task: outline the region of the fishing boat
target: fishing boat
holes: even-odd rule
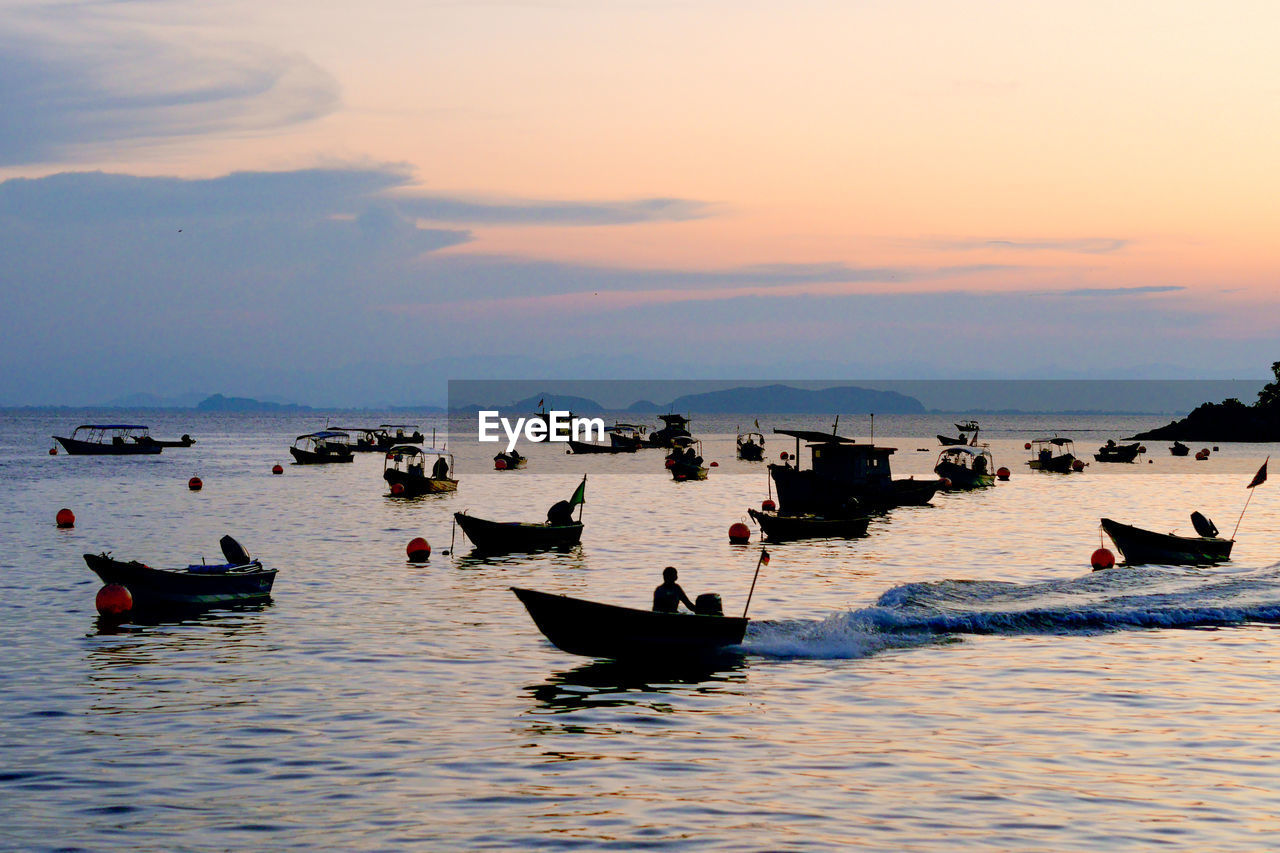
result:
[[[774,512],[760,511],[750,508],[747,512],[770,540],[779,541],[812,538],[854,538],[866,536],[871,517],[865,515],[825,516],[812,514],[784,515]]]
[[[495,470],[517,470],[526,469],[528,462],[528,458],[513,448],[510,452],[500,452],[493,457]]]
[[[995,482],[995,466],[989,450],[986,446],[953,445],[946,448],[940,453],[934,471],[939,477],[949,481],[949,489],[971,489],[992,486]]]
[[[960,424],[954,424],[961,434],[957,437],[953,437],[937,434],[936,437],[941,445],[947,446],[956,445],[976,445],[977,437],[980,428],[976,420],[970,420]],[[964,433],[972,433],[970,436]]]
[[[1094,457],[1096,461],[1106,463],[1132,463],[1144,449],[1140,443],[1118,444],[1113,440],[1108,440],[1106,444],[1100,447]]]
[[[643,425],[617,422],[607,429],[611,445],[615,447],[639,449],[646,446],[647,427]]]
[[[1076,464],[1078,460],[1074,453],[1074,444],[1071,439],[1055,436],[1051,438],[1032,440],[1031,445],[1032,458],[1026,463],[1033,470],[1066,473],[1081,469],[1085,463]]]
[[[590,443],[569,439],[567,443],[570,451],[574,454],[606,454],[635,453],[639,445],[617,445],[611,444],[607,445]]]
[[[83,555],[88,567],[106,583],[122,584],[130,591],[134,609],[191,608],[261,601],[269,598],[277,570],[264,567],[259,560],[253,559],[231,536],[223,536],[220,542],[226,564],[195,564],[179,569],[156,569],[135,560],[126,562],[112,558],[109,553]]]
[[[397,445],[387,452],[384,461],[383,479],[390,485],[391,493],[396,496],[415,497],[430,494],[453,492],[457,490],[458,480],[453,477],[454,460],[452,454],[442,449],[429,448],[425,449],[414,445]]]
[[[351,449],[360,452],[386,452],[398,445],[421,444],[426,440],[416,424],[383,424],[376,427],[346,428],[336,428],[340,431],[351,433],[356,436]]]
[[[148,427],[144,425],[122,424],[87,424],[76,427],[71,437],[52,436],[70,455],[149,455],[161,453],[165,444],[150,439]]]
[[[675,481],[706,480],[710,470],[703,464],[701,441],[686,436],[674,438],[671,452],[666,456],[665,464]]]
[[[192,446],[197,442],[188,434],[184,434],[177,440],[162,440],[153,438],[148,434],[138,436],[135,440],[140,444],[164,448],[183,448]]]
[[[510,587],[524,605],[538,628],[551,643],[564,652],[590,657],[613,659],[669,659],[677,661],[714,655],[742,642],[748,623],[745,617],[658,612],[595,602],[516,587]]]
[[[676,439],[690,438],[691,434],[688,428],[691,418],[681,415],[672,413],[657,415],[664,422],[662,427],[649,433],[647,437],[648,446],[660,448],[674,448]]]
[[[1183,444],[1179,441],[1175,440],[1169,449],[1171,455],[1178,457],[1184,457],[1188,455],[1190,451],[1189,446]]]
[[[736,440],[737,454],[738,458],[747,461],[759,461],[763,459],[765,441],[762,434],[758,432],[750,432],[748,433],[739,433]]]
[[[335,430],[323,430],[314,433],[297,436],[294,443],[289,450],[297,464],[351,463],[354,457],[350,442],[350,437],[346,432]]]
[[[1216,525],[1196,511],[1190,518],[1198,535],[1193,537],[1180,536],[1173,533],[1160,533],[1120,523],[1104,517],[1100,522],[1102,529],[1111,539],[1128,565],[1158,564],[1169,565],[1201,565],[1229,561],[1234,540],[1219,537]]]
[[[790,436],[796,439],[795,467],[789,462],[769,465],[769,472],[777,491],[780,514],[788,515],[816,514],[822,516],[843,515],[852,498],[864,511],[881,511],[898,506],[928,504],[942,484],[937,480],[893,479],[889,458],[897,449],[858,442],[854,438],[816,431],[775,429],[774,433]],[[812,455],[809,469],[799,469],[800,442],[805,442]]]
[[[571,547],[579,544],[583,531],[582,508],[585,504],[586,476],[568,501],[559,501],[548,510],[546,521],[541,523],[517,522],[496,522],[472,516],[465,512],[454,513],[455,521],[478,551],[488,553],[524,552]],[[575,521],[571,515],[575,507],[579,507],[579,518]]]

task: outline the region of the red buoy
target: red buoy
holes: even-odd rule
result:
[[[1011,475],[1010,471],[1007,467],[1003,467],[998,468],[996,474],[997,478],[1002,481],[1008,481]]]
[[[713,461],[709,463],[709,467],[717,467],[719,466],[717,461]]]
[[[1140,445],[1138,449],[1139,454],[1143,454],[1147,453],[1147,449],[1144,445]]]
[[[762,500],[761,510],[768,512],[776,511],[777,507],[775,502],[771,499]]]
[[[1026,450],[1030,450],[1032,446],[1030,442],[1026,442],[1025,444],[1024,442],[1024,449]]]
[[[58,450],[56,446],[49,448],[49,455],[54,456],[58,455]]]
[[[75,521],[75,516],[72,510],[68,508],[61,508],[56,515],[56,526],[59,528],[69,528],[74,527]]]
[[[779,456],[780,460],[785,461],[789,459],[789,455],[787,451],[782,451]]]
[[[749,542],[751,533],[750,528],[745,524],[741,522],[736,522],[730,526],[728,533],[730,542],[734,544],[745,544]]]
[[[425,538],[417,537],[412,540],[405,549],[408,557],[411,562],[424,562],[428,560],[431,552],[431,547]]]
[[[1109,549],[1100,547],[1092,553],[1090,560],[1093,570],[1099,570],[1108,569],[1115,566],[1115,556]]]
[[[938,488],[943,489],[947,489],[951,488],[951,481],[945,477],[938,477]]]
[[[504,470],[507,468],[507,464],[505,460],[501,458],[497,458],[499,459],[495,459],[494,466],[495,470]]]
[[[672,468],[675,464],[675,460],[668,458],[664,463],[666,468]]]
[[[98,592],[95,599],[95,607],[102,616],[117,616],[127,612],[132,609],[133,601],[130,591],[123,585],[115,583],[111,583],[102,587]]]
[[[284,473],[283,467],[279,464],[274,464],[270,472],[274,475],[280,475]]]
[[[392,483],[390,487],[390,493],[395,496],[403,495],[405,488],[402,483]]]
[[[194,476],[188,480],[188,488],[193,491],[198,491],[202,489],[203,483],[199,477]]]
[[[1075,459],[1072,463],[1072,469],[1077,472],[1081,472],[1084,468],[1086,463],[1080,459]]]

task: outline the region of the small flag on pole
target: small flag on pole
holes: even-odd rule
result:
[[[770,556],[767,550],[762,550],[760,561],[762,565],[768,565],[770,561]]]
[[[754,424],[756,429],[760,429],[760,425],[758,419],[758,418],[754,420]]]
[[[581,504],[585,504],[585,490],[586,478],[585,475],[582,481],[569,500],[569,507],[572,509]]]
[[[1269,461],[1269,457],[1264,462],[1248,485],[1247,488],[1251,489],[1265,482],[1267,478],[1267,465]]]
[[[539,401],[538,406],[540,409],[543,408],[544,404],[545,398],[541,398]]]

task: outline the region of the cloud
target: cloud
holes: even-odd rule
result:
[[[70,10],[56,7],[34,14],[0,13],[0,101],[9,120],[0,124],[0,166],[75,160],[123,144],[186,136],[264,131],[309,121],[331,112],[340,102],[335,79],[304,56],[279,52],[259,45],[174,34],[179,28],[158,29],[128,20],[101,7],[77,6]]]
[[[1056,291],[1052,291],[1053,295],[1074,296],[1119,296],[1177,292],[1186,290],[1184,286],[1161,285],[1150,285],[1148,286],[1136,286],[1105,288],[1081,288]]]
[[[428,221],[484,225],[565,225],[584,226],[613,225],[665,221],[677,222],[703,218],[713,215],[710,207],[702,202],[672,198],[655,198],[623,201],[583,202],[553,201],[487,201],[428,195],[398,195],[393,196],[400,209],[407,214]]]
[[[1016,240],[992,239],[933,240],[921,241],[929,248],[944,251],[964,251],[984,249],[1026,252],[1046,251],[1085,254],[1105,254],[1119,251],[1130,245],[1131,241],[1117,238],[1070,238],[1065,239]]]

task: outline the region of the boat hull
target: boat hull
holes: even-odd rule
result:
[[[89,442],[67,437],[53,436],[69,455],[151,455],[160,454],[165,446],[172,446],[160,442],[148,443],[129,442],[115,443]]]
[[[762,446],[752,443],[747,443],[738,446],[737,451],[738,458],[747,461],[763,461],[764,450]]]
[[[934,470],[940,477],[945,478],[951,483],[949,488],[953,490],[964,490],[988,487],[995,484],[994,474],[988,471],[978,472],[966,467],[949,462],[942,462],[937,465]]]
[[[1070,454],[1063,454],[1046,460],[1035,459],[1029,460],[1027,464],[1031,469],[1056,473],[1071,473],[1076,457]]]
[[[580,522],[558,525],[516,522],[498,522],[482,519],[462,513],[455,513],[454,517],[458,524],[477,551],[488,553],[528,552],[572,547],[580,543],[584,525]]]
[[[569,449],[575,454],[607,454],[634,453],[638,450],[636,445],[601,445],[584,442],[568,440]]]
[[[1157,564],[1170,565],[1204,565],[1229,561],[1234,541],[1215,537],[1184,537],[1150,531],[1104,518],[1100,520],[1102,528],[1120,551],[1125,563],[1131,565]]]
[[[1184,457],[1189,455],[1190,451],[1190,447],[1176,442],[1169,449],[1171,455],[1179,457]]]
[[[777,541],[811,538],[854,538],[866,536],[870,521],[870,517],[831,518],[812,515],[791,516],[749,509],[748,513],[770,540]]]
[[[1106,463],[1131,463],[1135,461],[1141,449],[1141,445],[1136,443],[1128,445],[1118,445],[1110,447],[1100,447],[1098,453],[1094,454],[1094,459],[1099,462]]]
[[[85,563],[105,582],[121,584],[130,591],[135,609],[149,609],[183,607],[194,608],[268,600],[278,570],[265,568],[255,560],[246,571],[209,573],[151,568],[135,561],[125,562],[112,559],[104,555],[84,554]]]
[[[296,447],[290,447],[289,451],[297,464],[315,464],[348,463],[353,462],[354,456],[350,451],[344,453],[338,452],[329,452],[319,453]]]
[[[747,618],[673,613],[662,613],[599,603],[513,587],[513,591],[525,606],[537,627],[554,646],[570,654],[607,659],[686,659],[692,656],[710,656],[742,642],[748,622]]]
[[[776,487],[780,512],[791,515],[811,514],[824,515],[841,515],[852,499],[864,510],[880,511],[899,506],[927,505],[941,486],[939,481],[905,479],[885,480],[878,483],[853,483],[820,476],[810,469],[798,470],[784,465],[770,464],[769,469]]]
[[[707,467],[689,465],[681,463],[675,463],[668,467],[673,478],[676,482],[689,481],[702,481],[707,479],[709,471]]]
[[[456,492],[459,481],[448,478],[432,478],[420,475],[412,475],[396,469],[389,468],[384,471],[383,478],[390,485],[398,484],[403,487],[402,496],[407,497]]]

